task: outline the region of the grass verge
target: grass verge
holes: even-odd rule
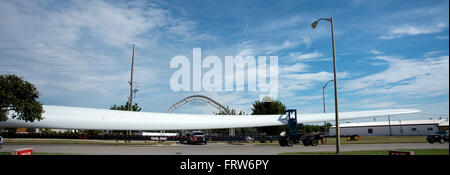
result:
[[[175,143],[173,142],[167,142],[147,141],[148,142],[142,141],[132,141],[129,143],[125,142],[122,140],[117,142],[114,140],[93,140],[73,139],[5,139],[5,144],[9,144],[13,143],[18,144],[84,144],[105,145],[172,145]]]
[[[341,144],[379,144],[400,143],[427,143],[426,136],[361,136],[360,140],[354,141],[347,141],[347,138],[343,137],[341,139]],[[336,143],[336,137],[329,137],[328,136],[326,145],[335,145]]]
[[[413,151],[415,156],[416,155],[449,155],[449,149],[399,149],[399,151]],[[368,150],[364,151],[356,151],[342,152],[338,155],[388,155],[389,150]],[[281,155],[335,155],[337,154],[333,151],[334,152],[289,152],[278,154]]]
[[[33,155],[78,155],[78,154],[62,153],[56,153],[40,152],[33,152]],[[11,152],[0,152],[0,155],[11,155]]]

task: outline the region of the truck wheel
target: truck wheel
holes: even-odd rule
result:
[[[317,146],[318,144],[318,140],[317,139],[313,139],[311,143],[312,146]]]
[[[439,143],[443,144],[444,142],[444,138],[440,138]]]
[[[291,147],[295,144],[294,143],[292,140],[288,140],[287,142],[287,146],[290,147]]]
[[[284,140],[280,140],[279,142],[280,146],[284,147],[285,145],[286,147],[286,142]]]
[[[280,137],[279,140],[280,147],[281,146],[283,147],[286,146],[286,138],[285,137]]]
[[[311,140],[307,139],[303,141],[304,146],[310,146],[311,144]]]

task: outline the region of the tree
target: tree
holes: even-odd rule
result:
[[[320,132],[325,132],[326,129],[328,133],[329,131],[329,129],[332,125],[329,123],[328,122],[326,126],[318,125],[313,125],[299,124],[298,126],[299,132],[303,133]]]
[[[236,113],[236,109],[231,109],[230,111],[230,109],[227,105],[226,110],[229,111],[230,114],[227,114],[227,112],[223,110],[219,110],[221,111],[218,113],[213,113],[216,115],[246,115],[245,112],[242,111],[242,110],[238,113]]]
[[[286,107],[285,106],[282,102],[278,101],[266,102],[262,102],[258,100],[253,105],[252,111],[252,115],[261,115],[280,114],[285,114]],[[268,127],[260,127],[259,126],[258,131],[265,133],[268,135],[277,135],[281,133],[284,129],[284,126],[270,126]]]
[[[121,106],[114,105],[110,107],[110,110],[119,110],[128,111],[129,109],[130,103],[128,101],[124,104],[126,105],[119,105]],[[135,104],[132,107],[132,111],[137,111],[137,112],[141,111],[141,107],[139,107],[137,103],[133,103]]]
[[[8,120],[8,115],[11,111],[12,118],[16,118],[20,120],[24,120],[27,122],[33,122],[37,119],[39,121],[43,119],[42,114],[44,111],[41,103],[36,100],[40,95],[36,87],[32,84],[26,81],[22,80],[22,78],[15,75],[8,74],[10,75],[0,75],[0,122]]]
[[[219,113],[214,113],[215,115],[248,115],[243,111],[242,110],[238,113],[237,114],[236,109],[230,109],[227,105],[226,110],[229,111],[229,114],[226,111],[222,110],[221,109]],[[235,131],[236,134],[241,135],[252,133],[255,133],[255,129],[253,128],[236,128]],[[224,135],[227,135],[229,131],[228,129],[215,129],[211,130],[212,133],[216,133]]]
[[[126,105],[119,105],[121,106],[115,105],[111,106],[110,109],[111,110],[116,110],[129,111],[130,104],[128,100],[125,104]],[[83,132],[87,134],[93,134],[97,135],[103,133],[103,131],[97,130],[87,130]],[[139,107],[137,103],[134,103],[132,107],[132,111],[136,111],[137,112],[141,111],[141,107]],[[113,131],[113,133],[121,133],[120,131],[118,132]]]

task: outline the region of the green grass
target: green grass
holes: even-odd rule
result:
[[[78,154],[62,153],[56,153],[40,152],[33,152],[33,155],[78,155]],[[0,155],[11,155],[11,152],[0,152]]]
[[[379,144],[400,143],[427,143],[426,136],[362,136],[360,140],[354,141],[347,141],[347,138],[343,137],[341,139],[341,144]],[[217,143],[227,143],[241,145],[279,145],[278,140],[273,140],[272,144],[268,141],[265,143],[259,143],[259,141],[249,142],[214,142]],[[336,138],[334,137],[329,137],[328,136],[326,145],[335,145],[336,143]],[[212,141],[210,141],[210,143],[215,143]]]
[[[399,151],[413,151],[415,156],[416,155],[449,155],[449,149],[399,149]],[[342,152],[338,155],[388,155],[389,150],[369,150],[365,151],[356,151]],[[336,155],[336,153],[334,152],[288,152],[279,154],[280,155]]]
[[[130,143],[126,143],[122,140],[116,143],[115,140],[93,140],[73,139],[5,139],[5,144],[17,143],[22,144],[84,144],[105,145],[171,145],[175,143],[173,142],[167,142],[147,141],[148,142],[140,141],[131,141]]]
[[[379,144],[400,143],[427,143],[426,136],[361,136],[360,140],[354,141],[347,141],[347,138],[343,137],[341,139],[341,144]],[[328,138],[327,139],[327,145],[335,145],[336,143],[336,138],[334,137],[330,137]]]

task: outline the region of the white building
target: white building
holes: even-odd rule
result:
[[[340,135],[349,135],[372,136],[424,136],[430,134],[435,134],[440,128],[444,128],[448,129],[449,123],[449,119],[433,119],[431,120],[411,120],[389,121],[375,122],[353,123],[343,123],[339,125],[340,131]],[[335,126],[330,128],[328,135],[332,136],[336,136],[336,132]]]

